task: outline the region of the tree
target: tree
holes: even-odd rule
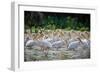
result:
[[[32,28],[33,26],[36,27],[40,26],[42,24],[43,14],[39,12],[26,11],[25,10],[25,15],[24,13],[25,19],[24,17],[25,27],[24,26],[25,30],[29,28],[30,30],[30,32],[32,32]]]

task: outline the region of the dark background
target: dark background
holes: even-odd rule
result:
[[[29,11],[24,11],[24,16],[25,30],[30,29],[32,33],[33,32],[35,32],[31,30],[34,30],[35,27],[35,30],[44,29],[52,29],[53,30],[58,29],[73,30],[88,31],[90,31],[90,14],[86,14],[74,13],[62,13],[58,12],[60,13],[56,12],[43,12]]]

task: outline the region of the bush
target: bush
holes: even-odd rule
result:
[[[38,33],[38,29],[35,29],[35,33]]]
[[[32,32],[35,32],[35,27],[32,27]]]
[[[71,30],[71,27],[67,27],[67,28],[64,29],[66,30]]]
[[[80,31],[86,31],[86,29],[87,28],[84,27],[80,28]]]

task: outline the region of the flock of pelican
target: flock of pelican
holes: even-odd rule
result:
[[[35,33],[31,34],[33,33],[27,34],[25,34],[24,41],[24,45],[25,47],[34,48],[34,46],[36,46],[40,47],[42,51],[45,51],[50,49],[53,50],[55,48],[58,50],[62,48],[66,48],[66,50],[75,50],[79,47],[86,48],[90,48],[90,33],[86,31],[83,32],[79,31],[66,31],[59,29],[58,30],[52,31],[49,30],[44,32],[40,31],[42,32]]]

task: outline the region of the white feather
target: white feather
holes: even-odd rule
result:
[[[52,47],[51,43],[45,40],[39,41],[29,40],[26,44],[27,48],[28,47],[38,46],[44,48],[42,47],[47,48],[45,47],[50,48]]]
[[[90,41],[85,39],[80,40],[82,41],[82,43],[81,45],[79,41],[74,41],[69,43],[68,48],[69,49],[76,49],[80,46],[82,45],[82,46],[86,48],[90,48]]]

